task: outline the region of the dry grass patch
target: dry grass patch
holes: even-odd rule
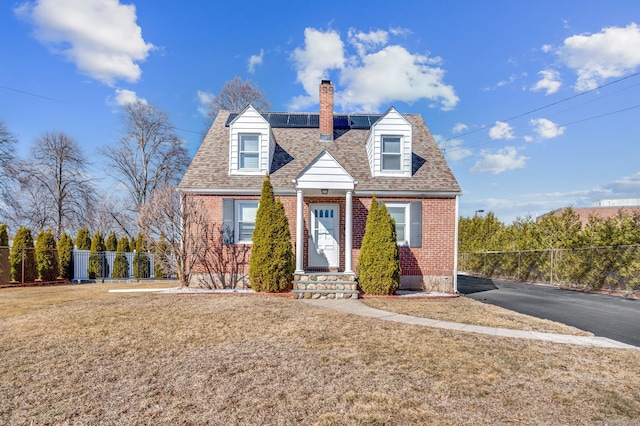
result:
[[[448,298],[435,298],[431,299],[406,297],[404,298],[371,298],[363,299],[363,303],[371,307],[391,312],[445,321],[484,326],[530,331],[586,336],[590,336],[594,334],[577,328],[552,321],[533,317],[464,297]]]
[[[524,340],[517,340],[393,323],[322,310],[292,299],[206,294],[106,294],[94,298],[68,296],[56,304],[57,294],[43,295],[45,301],[0,319],[0,424],[320,424],[404,425],[409,424],[563,424],[632,423],[640,417],[640,380],[635,367],[640,364],[640,351],[587,348]],[[7,301],[4,291],[0,292],[0,310],[4,310]]]

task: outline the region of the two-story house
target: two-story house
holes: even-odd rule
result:
[[[320,113],[259,113],[250,105],[240,112],[220,111],[180,184],[180,190],[198,195],[204,202],[212,222],[229,231],[223,244],[235,244],[250,248],[256,213],[264,176],[269,175],[275,194],[284,204],[290,225],[297,277],[312,272],[334,272],[346,277],[355,275],[367,214],[373,194],[386,205],[395,222],[401,259],[401,288],[428,288],[435,291],[455,291],[458,201],[461,190],[422,117],[417,114],[401,114],[392,107],[383,114],[336,114],[333,107],[334,85],[324,79],[320,85]]]

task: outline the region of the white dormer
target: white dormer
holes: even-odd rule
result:
[[[371,170],[372,176],[411,177],[412,167],[412,126],[395,108],[391,107],[388,111],[379,118],[371,127],[366,144],[367,153]]]
[[[261,114],[249,104],[230,124],[230,136],[229,175],[264,175],[269,173],[271,163],[275,147],[275,142],[270,125]]]

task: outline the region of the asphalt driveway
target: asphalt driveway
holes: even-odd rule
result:
[[[562,323],[592,332],[597,336],[605,337],[640,347],[640,300],[600,294],[588,293],[544,285],[525,284],[507,281],[458,275],[458,291],[468,297],[487,303],[525,314]]]

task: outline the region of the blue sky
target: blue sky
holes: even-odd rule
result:
[[[234,76],[250,79],[265,91],[274,111],[316,111],[319,80],[328,77],[336,86],[336,110],[347,112],[381,112],[393,106],[403,113],[421,113],[441,146],[462,188],[460,215],[471,216],[477,210],[492,211],[507,224],[517,216],[538,215],[563,206],[585,206],[604,198],[640,198],[640,3],[636,1],[414,1],[390,3],[386,1],[260,2],[245,1],[240,8],[235,2],[150,0],[127,2],[112,0],[3,1],[0,7],[0,118],[19,139],[19,153],[26,157],[30,143],[45,131],[62,131],[77,140],[92,163],[91,174],[112,192],[99,149],[117,141],[121,127],[121,104],[134,98],[143,99],[165,110],[194,155],[206,125],[203,104]]]

